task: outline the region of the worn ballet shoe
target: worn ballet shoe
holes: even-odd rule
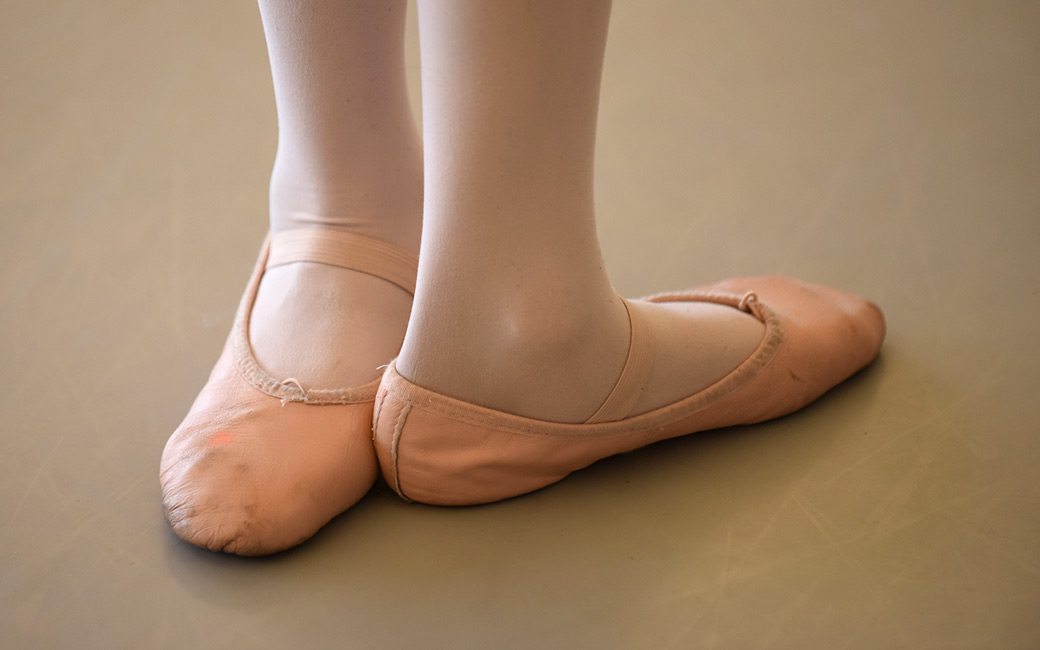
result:
[[[886,328],[880,310],[869,301],[829,288],[783,277],[734,279],[684,292],[661,294],[626,303],[632,325],[628,358],[616,385],[599,410],[584,424],[554,423],[500,412],[441,395],[413,384],[398,373],[393,362],[386,368],[375,403],[374,440],[382,473],[388,484],[405,499],[435,505],[467,505],[496,501],[540,489],[604,457],[630,451],[654,442],[704,430],[755,423],[788,414],[810,403],[876,358]],[[756,350],[735,370],[700,392],[665,407],[628,417],[640,394],[653,359],[654,337],[645,323],[643,302],[708,301],[745,311],[764,323],[764,335]]]
[[[371,488],[379,472],[371,440],[371,420],[378,379],[361,386],[344,389],[306,388],[293,378],[278,379],[269,375],[256,361],[249,342],[249,319],[265,269],[296,262],[316,262],[364,272],[388,280],[413,294],[417,261],[412,254],[371,238],[328,229],[306,228],[276,232],[267,238],[222,353],[207,382],[180,427],[172,434],[163,451],[160,474],[164,514],[174,532],[185,541],[205,548],[243,555],[260,555],[285,550],[311,537],[318,529],[359,500]]]

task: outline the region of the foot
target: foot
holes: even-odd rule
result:
[[[359,271],[310,262],[298,262],[268,269],[262,277],[249,326],[249,340],[259,365],[276,379],[294,379],[304,388],[338,389],[362,385],[378,378],[382,367],[400,351],[412,304],[412,295],[390,282]],[[376,239],[418,256],[421,225],[421,179],[401,184],[411,190],[400,194],[399,201],[378,214],[358,201],[338,196],[326,188],[321,192],[309,192],[285,180],[286,170],[277,170],[271,186],[271,232],[310,227],[327,227]],[[315,208],[323,208],[319,216],[310,212]]]
[[[397,293],[409,297],[415,266],[411,254],[370,238],[312,229],[275,234],[263,254],[248,287],[223,354],[184,421],[167,442],[159,468],[164,510],[168,523],[183,540],[211,549],[247,555],[274,553],[300,543],[368,492],[376,477],[377,465],[370,438],[377,363],[386,363],[394,354],[379,346],[394,345],[392,337],[361,339],[368,333],[391,327],[376,321],[365,328],[364,318],[395,317],[404,323],[409,302],[396,301]],[[258,313],[256,296],[269,276],[267,312]],[[340,278],[324,270],[341,271],[331,263],[364,270]],[[355,362],[384,353],[370,368]],[[355,326],[336,329],[338,316]],[[255,354],[257,348],[268,354],[266,365]],[[262,335],[249,342],[258,322]],[[301,316],[293,307],[314,310]],[[401,304],[403,313],[395,314],[391,307]],[[284,269],[296,269],[290,274],[273,274]],[[355,338],[337,340],[346,331]]]
[[[381,380],[374,413],[374,440],[382,472],[389,485],[406,499],[439,505],[468,505],[499,500],[542,488],[604,457],[633,450],[660,440],[723,427],[752,424],[785,415],[805,406],[870,362],[878,353],[886,329],[878,306],[856,296],[782,277],[739,278],[694,290],[627,302],[633,333],[623,371],[607,399],[585,423],[554,422],[538,416],[522,416],[480,406],[408,381],[392,362]],[[652,377],[669,369],[654,369],[651,364],[669,362],[654,345],[679,350],[667,340],[674,332],[660,326],[670,318],[701,328],[704,322],[720,323],[684,309],[668,316],[651,306],[667,304],[678,307],[680,303],[716,304],[757,319],[764,331],[756,349],[734,370],[713,381],[710,372],[683,374],[679,368],[674,379],[711,384],[659,407],[645,405],[665,401],[667,388]],[[701,348],[706,339],[691,330],[687,364],[703,366],[705,356],[721,367],[732,363],[727,353],[717,355]],[[588,394],[581,375],[572,376],[572,394]],[[489,365],[485,371],[489,380],[512,369]],[[542,390],[535,376],[526,387],[516,389],[525,394]]]
[[[627,354],[631,329],[628,313],[620,299],[613,293],[590,300],[551,305],[529,303],[529,313],[522,313],[524,301],[506,301],[500,309],[486,309],[468,320],[460,316],[454,330],[464,333],[447,340],[425,341],[410,339],[397,362],[398,372],[416,384],[470,403],[521,416],[554,422],[579,423],[588,420],[604,401],[621,374]],[[763,324],[748,313],[710,302],[647,304],[641,306],[655,342],[651,372],[631,414],[636,415],[664,406],[701,390],[731,372],[759,346],[764,332]]]
[[[396,355],[403,341],[413,298],[401,288],[385,280],[362,272],[310,262],[298,262],[266,270],[261,281],[249,328],[249,339],[258,364],[272,376],[281,380],[292,378],[304,388],[338,389],[362,385],[378,378],[381,367]]]

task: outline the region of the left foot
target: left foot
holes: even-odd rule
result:
[[[385,349],[401,336],[411,299],[408,291],[393,282],[411,283],[415,266],[405,251],[396,256],[402,263],[388,263],[381,244],[313,232],[318,238],[305,237],[306,251],[289,257],[298,261],[256,270],[229,340],[207,383],[164,449],[160,472],[164,512],[173,530],[185,541],[211,549],[246,555],[275,553],[300,543],[364,495],[376,479],[377,463],[371,444],[371,423],[377,363],[385,363],[394,353]],[[376,273],[381,273],[390,279],[315,262],[314,248]],[[364,339],[364,317],[390,313],[400,331],[378,323],[368,323],[370,331],[386,330],[388,336]],[[267,304],[256,321],[258,301],[250,301],[251,294],[271,277]],[[357,287],[369,291],[384,311],[358,309]],[[271,251],[293,249],[275,235]],[[304,315],[280,308],[280,304],[314,310]],[[337,330],[340,309],[349,315]],[[339,275],[339,284],[319,283]],[[271,325],[287,328],[278,334]]]
[[[278,379],[293,378],[306,388],[346,388],[363,385],[378,378],[382,367],[397,354],[403,341],[413,298],[405,290],[381,278],[355,270],[308,262],[298,262],[268,269],[262,279],[250,321],[249,338],[254,353],[261,367]]]

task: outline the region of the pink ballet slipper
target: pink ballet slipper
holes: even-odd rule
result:
[[[295,262],[316,262],[357,270],[389,280],[413,294],[417,262],[411,254],[374,239],[329,229],[307,228],[278,232],[268,237],[240,306],[230,335],[208,381],[178,429],[171,436],[162,454],[160,476],[164,514],[175,533],[186,541],[205,548],[243,555],[269,554],[295,546],[360,499],[372,486],[379,471],[371,440],[371,419],[378,381],[347,389],[304,388],[296,379],[272,377],[260,367],[249,344],[249,319],[263,273],[268,268]]]
[[[806,405],[869,363],[878,353],[886,330],[882,313],[874,303],[836,290],[783,277],[733,279],[683,292],[660,294],[642,300],[626,301],[632,325],[628,359],[616,385],[596,414],[583,424],[555,423],[499,412],[426,390],[401,376],[392,362],[385,371],[375,403],[374,440],[383,477],[397,493],[408,500],[437,505],[466,505],[496,501],[540,489],[600,459],[669,438],[727,426],[751,424],[785,415]],[[642,308],[643,302],[707,301],[746,311],[765,324],[764,336],[756,349],[740,366],[710,386],[673,404],[628,418],[651,368],[654,342]]]

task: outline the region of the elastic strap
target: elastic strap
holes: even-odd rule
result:
[[[295,262],[311,262],[325,264],[366,273],[389,281],[414,295],[418,263],[416,256],[391,244],[369,237],[328,228],[298,228],[272,233],[266,269]]]
[[[654,337],[642,313],[622,298],[628,314],[630,323],[630,341],[627,359],[624,368],[613,389],[599,409],[585,422],[589,424],[621,420],[630,414],[641,394],[652,365],[654,352]]]

